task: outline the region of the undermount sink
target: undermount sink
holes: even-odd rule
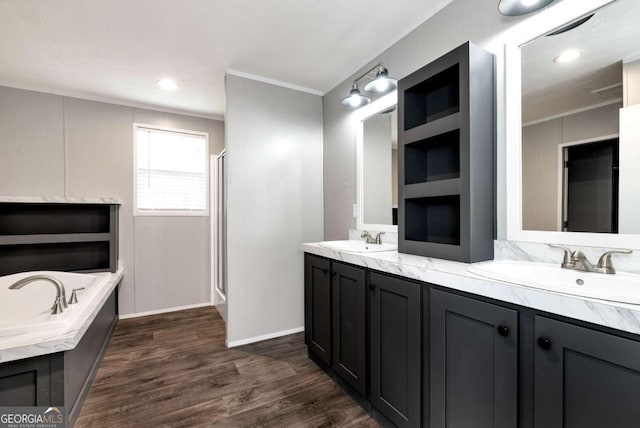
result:
[[[335,250],[341,251],[361,253],[368,253],[390,251],[397,251],[397,245],[384,243],[380,244],[369,244],[364,241],[354,240],[342,240],[340,241],[327,241],[319,243],[319,246]]]
[[[640,304],[640,275],[627,273],[605,274],[586,272],[564,269],[558,265],[523,261],[494,261],[474,264],[467,269],[472,274],[482,277],[509,283],[560,293],[629,304]]]

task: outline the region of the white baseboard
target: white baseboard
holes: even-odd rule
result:
[[[126,319],[142,317],[146,316],[172,312],[211,306],[213,305],[208,302],[206,303],[202,303],[196,304],[177,307],[167,308],[156,310],[129,314],[119,315],[119,319]]]
[[[231,348],[248,344],[262,341],[275,338],[292,334],[302,332],[304,331],[304,326],[303,326],[268,334],[229,342],[228,340],[226,344],[228,348]]]

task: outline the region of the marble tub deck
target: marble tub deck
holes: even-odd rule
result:
[[[62,328],[53,329],[31,333],[25,333],[12,336],[0,337],[0,363],[70,350],[76,347],[91,324],[104,305],[106,301],[120,281],[125,272],[121,261],[115,273],[104,273],[104,284],[94,298],[87,302],[82,315],[77,317],[74,321]]]
[[[635,334],[640,334],[640,305],[626,304],[566,295],[478,277],[467,272],[469,264],[432,258],[399,253],[397,251],[362,254],[339,251],[322,247],[317,243],[302,244],[302,250],[308,253],[396,275],[510,303]]]

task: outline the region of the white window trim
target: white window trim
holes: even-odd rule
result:
[[[163,217],[179,216],[184,217],[208,217],[210,214],[210,199],[209,197],[210,187],[209,178],[210,180],[209,147],[209,134],[206,132],[195,131],[175,128],[171,128],[143,123],[133,122],[133,213],[134,217]],[[147,129],[155,131],[175,133],[180,133],[205,137],[205,211],[173,210],[138,210],[137,201],[137,131],[141,129]]]

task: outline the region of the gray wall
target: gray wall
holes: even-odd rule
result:
[[[497,0],[455,0],[437,14],[372,60],[323,97],[324,127],[324,187],[325,209],[325,239],[347,239],[349,229],[355,228],[356,222],[352,215],[352,205],[356,200],[356,156],[351,111],[344,108],[339,102],[349,91],[352,79],[377,62],[382,60],[393,77],[402,78],[469,40],[497,55],[498,105],[499,112],[505,107],[500,104],[504,86],[503,59],[504,44],[509,41],[509,35],[504,32],[527,18],[506,18],[497,13]],[[506,215],[505,194],[504,133],[499,113],[498,141],[498,237],[502,239],[506,236]]]
[[[575,142],[608,136],[619,132],[619,111],[621,104],[617,103],[523,127],[522,141],[523,207],[523,229],[529,230],[560,231],[558,223],[559,209],[558,203],[559,185],[559,144]]]
[[[300,248],[302,243],[322,240],[323,231],[322,156],[322,104],[321,97],[239,77],[226,75],[226,137],[228,190],[227,209],[227,343],[232,346],[267,335],[278,335],[304,326],[303,254]]]
[[[159,112],[4,87],[0,87],[0,194],[26,196],[102,196],[118,198],[123,202],[120,213],[120,256],[126,270],[119,296],[120,311],[122,315],[210,302],[209,217],[133,217],[133,123],[137,121],[154,125],[208,132],[211,153],[218,153],[224,147],[224,124],[219,121]]]

